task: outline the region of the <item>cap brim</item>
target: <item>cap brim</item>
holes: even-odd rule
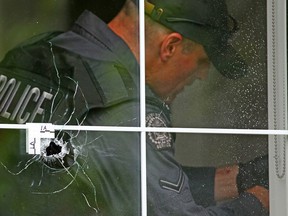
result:
[[[227,23],[230,16],[228,14],[225,2],[223,1],[182,1],[181,7],[175,7],[176,2],[172,0],[170,1],[149,0],[153,3],[157,2],[157,6],[154,5],[146,1],[145,8],[150,17],[168,28],[181,34],[185,37],[203,46],[210,60],[218,71],[227,78],[236,79],[244,76],[248,71],[248,67],[243,59],[229,43],[229,39],[237,26],[236,22],[232,17],[233,25],[233,29],[230,29]],[[199,13],[199,11],[205,11],[205,7],[207,13]]]
[[[232,46],[228,44],[220,45],[215,44],[211,46],[204,46],[205,49],[209,58],[215,67],[220,73],[226,77],[231,79],[235,79],[243,77],[248,71],[248,67],[246,63],[243,59],[241,55],[238,53],[236,51]]]

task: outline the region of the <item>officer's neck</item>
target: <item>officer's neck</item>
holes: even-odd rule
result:
[[[137,60],[139,63],[139,43],[138,38],[139,34],[138,21],[138,10],[135,4],[131,1],[127,1],[122,9],[118,14],[108,25],[112,30],[113,31],[126,42],[129,47]]]

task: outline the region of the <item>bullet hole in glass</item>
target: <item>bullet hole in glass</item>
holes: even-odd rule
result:
[[[58,154],[61,152],[62,148],[61,146],[55,144],[55,142],[51,141],[49,145],[46,149],[46,152],[47,156]]]

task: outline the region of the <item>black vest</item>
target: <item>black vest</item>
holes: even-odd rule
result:
[[[87,58],[80,55],[58,47],[49,41],[61,33],[56,32],[41,35],[22,44],[8,53],[0,65],[0,123],[18,123],[20,124],[28,122],[49,122],[55,124],[79,124],[89,109],[107,107],[138,98],[139,89],[126,69],[118,63]]]

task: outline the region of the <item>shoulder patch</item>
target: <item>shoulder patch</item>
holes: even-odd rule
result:
[[[165,149],[172,148],[172,137],[171,133],[165,132],[148,132],[147,135],[148,140],[149,140],[156,149],[157,150],[161,150]],[[148,113],[146,116],[146,126],[149,127],[167,127],[167,124],[165,119],[161,114],[157,113]]]

